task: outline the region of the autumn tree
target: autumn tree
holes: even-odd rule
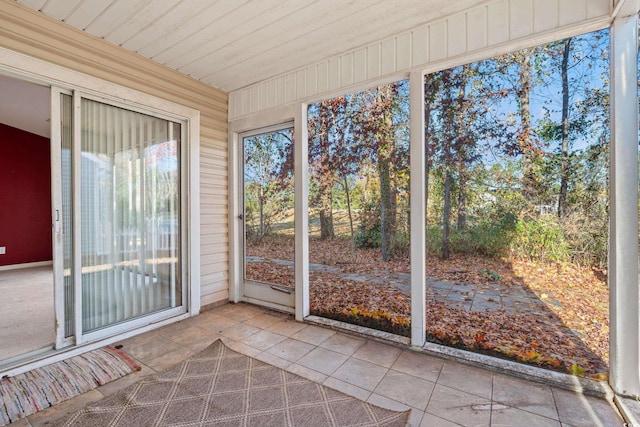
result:
[[[293,149],[293,144],[291,136],[285,132],[271,132],[244,139],[244,165],[245,211],[247,224],[252,226],[256,222],[254,218],[257,212],[257,224],[248,230],[257,239],[261,239],[269,233],[273,221],[292,207],[293,195],[293,187],[291,182],[293,174],[292,169],[287,167],[287,156]]]
[[[364,151],[375,165],[379,181],[379,211],[380,241],[381,253],[383,261],[390,260],[395,249],[398,225],[397,218],[397,211],[400,173],[408,168],[408,144],[399,142],[401,129],[408,128],[408,100],[406,83],[399,82],[377,87],[371,90],[360,92],[357,96],[358,105],[353,114],[353,132],[361,142]]]
[[[329,99],[314,105],[310,108],[309,121],[309,159],[312,172],[312,179],[316,190],[312,200],[314,205],[318,207],[320,220],[321,238],[325,239],[335,237],[333,219],[334,193],[337,183],[344,192],[346,200],[351,235],[353,239],[354,232],[350,178],[356,175],[361,166],[366,141],[356,135],[358,118],[364,113],[357,111],[363,106],[362,95],[354,94],[348,96]]]
[[[572,38],[566,38],[563,43],[561,68],[562,88],[562,106],[561,129],[561,148],[560,187],[558,199],[557,215],[560,217],[566,216],[567,210],[567,193],[569,166],[569,85],[568,72],[571,43]]]

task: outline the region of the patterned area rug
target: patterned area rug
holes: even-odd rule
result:
[[[130,357],[121,351],[111,347],[105,347],[96,350],[39,368],[8,378],[3,378],[0,382],[0,425],[5,425],[88,391],[133,372],[142,369]]]
[[[92,404],[70,416],[55,423],[56,426],[211,426],[311,426],[406,426],[410,410],[398,412],[380,408],[231,350],[218,339],[211,346],[194,356],[163,372],[144,378],[114,395]]]

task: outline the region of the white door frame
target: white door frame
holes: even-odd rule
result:
[[[292,137],[294,133],[294,124],[291,120],[284,123],[242,132],[237,135],[236,158],[238,174],[236,178],[238,180],[236,196],[238,200],[236,205],[239,213],[234,216],[233,221],[238,223],[237,227],[240,234],[237,257],[239,268],[238,282],[239,300],[293,313],[296,302],[294,289],[286,289],[277,285],[246,280],[244,276],[246,245],[245,239],[246,233],[245,222],[244,195],[244,139],[253,136],[288,129],[292,129]],[[294,262],[294,270],[298,272],[298,264]],[[294,147],[294,153],[298,148]]]

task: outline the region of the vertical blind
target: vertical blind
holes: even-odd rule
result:
[[[180,124],[87,99],[81,100],[81,213],[82,329],[88,332],[182,304],[180,255]]]
[[[72,145],[73,135],[72,112],[72,98],[70,95],[62,94],[60,99],[61,105],[61,173],[62,213],[63,235],[63,273],[64,293],[65,321],[65,337],[71,337],[74,333],[74,314],[73,309],[74,305],[73,270],[73,254],[72,250],[73,234],[72,211],[72,196],[73,192],[72,183]]]

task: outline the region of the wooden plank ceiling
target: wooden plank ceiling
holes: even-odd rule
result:
[[[16,0],[21,4],[179,71],[203,82],[228,92],[302,67],[379,40],[487,1],[483,0],[200,0]]]

